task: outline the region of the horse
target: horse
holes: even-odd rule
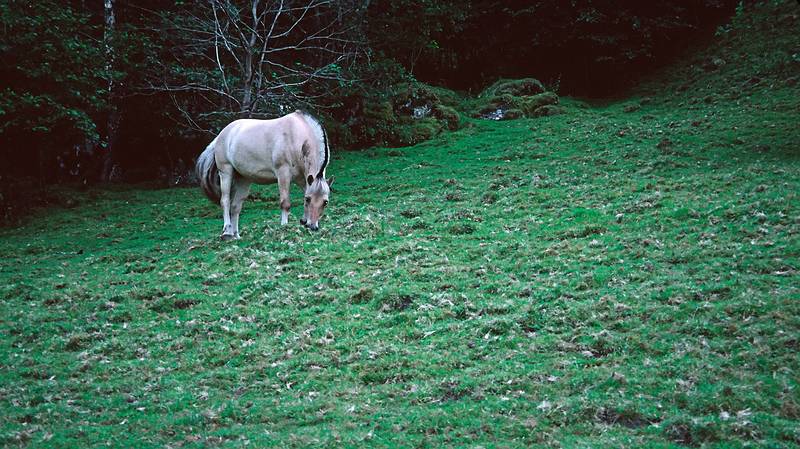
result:
[[[221,205],[223,212],[222,240],[239,239],[239,217],[243,203],[249,193],[251,184],[266,184],[277,183],[279,188],[281,215],[281,226],[288,223],[290,204],[290,185],[292,181],[305,191],[304,214],[300,224],[313,231],[319,230],[319,221],[329,201],[330,188],[335,178],[326,178],[326,168],[330,159],[330,151],[326,132],[318,120],[307,113],[299,110],[282,117],[269,120],[245,119],[235,120],[225,127],[197,158],[195,169],[203,191],[213,203]]]

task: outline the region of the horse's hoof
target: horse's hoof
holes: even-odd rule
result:
[[[232,234],[223,234],[219,237],[224,241],[228,241],[232,240],[236,238],[236,236]]]

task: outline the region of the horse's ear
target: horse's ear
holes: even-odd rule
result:
[[[331,187],[335,180],[335,178],[334,176],[330,176],[332,177],[326,179],[326,181],[329,187]]]
[[[311,184],[313,184],[314,178],[312,175],[308,175],[307,179],[307,183],[310,187]]]

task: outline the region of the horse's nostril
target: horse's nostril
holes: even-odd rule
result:
[[[307,220],[305,218],[301,218],[300,221],[300,222],[302,225],[306,225],[307,224]]]
[[[317,231],[319,230],[319,226],[317,225],[308,225],[308,228],[312,230],[313,231]]]

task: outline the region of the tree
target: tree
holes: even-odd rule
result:
[[[273,117],[301,105],[314,106],[319,99],[329,94],[331,83],[343,82],[347,76],[347,70],[361,52],[360,28],[362,9],[357,1],[307,0],[251,0],[245,3],[228,0],[212,0],[195,3],[181,12],[162,14],[167,34],[173,42],[163,47],[170,49],[151,81],[151,89],[169,92],[185,124],[196,130],[213,131],[234,117]]]
[[[4,160],[14,160],[16,164],[3,164],[0,174],[8,175],[11,169],[17,170],[16,175],[38,175],[40,180],[55,179],[59,168],[56,163],[58,154],[86,141],[97,141],[99,137],[95,117],[105,106],[102,84],[104,73],[102,54],[95,42],[97,27],[92,24],[90,14],[68,3],[45,0],[38,2],[11,1],[0,2],[0,57],[4,63],[0,67],[0,78],[4,80],[0,92],[0,134],[4,143],[0,151]]]
[[[106,146],[106,150],[101,177],[104,182],[110,179],[115,159],[116,145],[120,116],[115,100],[115,84],[114,73],[116,54],[114,46],[114,37],[116,29],[114,5],[114,0],[104,0],[104,28],[103,41],[105,56],[105,68],[107,109],[106,133],[107,137]]]

